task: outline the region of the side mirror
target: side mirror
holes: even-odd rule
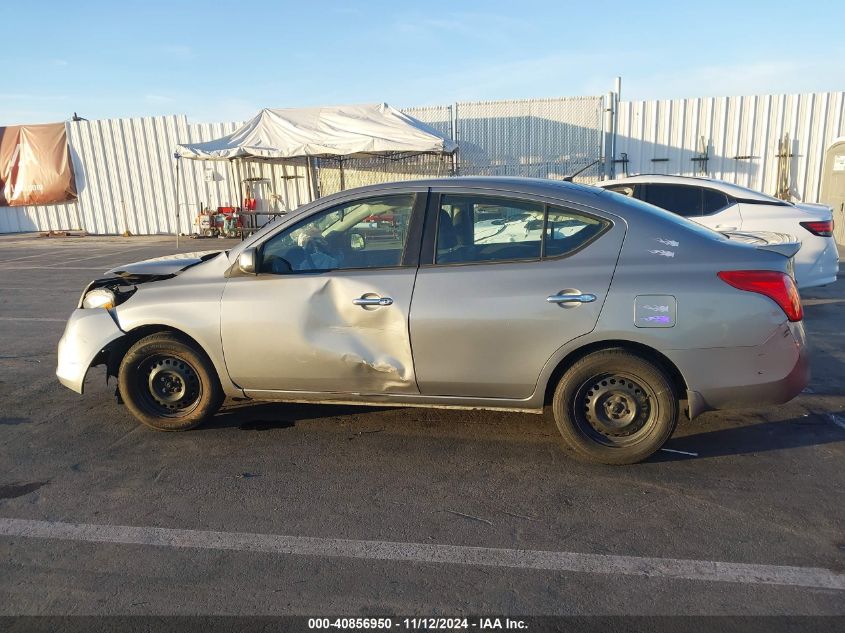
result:
[[[248,274],[257,274],[257,254],[255,248],[247,248],[238,255],[238,265],[240,272]]]
[[[366,243],[365,239],[363,235],[359,233],[352,233],[350,236],[350,248],[353,250],[364,250]]]

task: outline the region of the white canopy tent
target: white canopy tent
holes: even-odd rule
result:
[[[338,158],[357,158],[376,155],[395,154],[423,154],[427,153],[452,154],[457,148],[457,144],[420,121],[384,104],[372,104],[295,109],[265,109],[233,133],[208,142],[178,145],[178,153],[181,157],[200,160],[221,160],[243,158],[278,160],[303,157]]]
[[[280,164],[284,174],[285,164],[295,159],[306,160],[308,185],[312,199],[320,195],[316,166],[317,159],[337,161],[341,191],[345,189],[344,161],[351,159],[368,159],[378,157],[394,161],[406,161],[420,155],[454,156],[458,146],[455,142],[443,136],[430,126],[389,106],[383,103],[294,109],[263,109],[256,116],[232,133],[210,141],[178,144],[176,149],[178,190],[178,159],[229,162],[233,182],[237,182],[236,170],[242,177],[245,163]],[[266,178],[242,178],[241,182],[266,181]]]

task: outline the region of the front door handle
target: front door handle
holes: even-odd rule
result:
[[[389,297],[361,297],[352,300],[354,305],[367,307],[368,306],[389,306],[393,304],[393,299]]]
[[[547,297],[547,302],[556,304],[575,303],[588,303],[596,301],[596,296],[592,294],[580,293],[582,294],[558,294]]]

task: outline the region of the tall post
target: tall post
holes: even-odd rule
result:
[[[621,100],[621,94],[622,80],[621,76],[617,76],[614,83],[614,96],[612,116],[613,117],[612,136],[612,152],[611,154],[612,160],[611,164],[613,177],[615,177],[615,170],[617,150],[618,127],[619,109],[619,103]]]
[[[179,168],[181,156],[178,152],[174,152],[174,158],[176,162],[175,191],[175,205],[176,227],[176,248],[179,249],[180,223],[179,196]]]
[[[615,177],[615,163],[617,150],[618,108],[621,92],[621,77],[616,77],[614,84],[614,90],[609,92],[605,96],[603,129],[604,127],[604,141],[602,150],[604,153],[604,179],[611,179]]]
[[[614,92],[607,92],[604,98],[604,119],[603,123],[604,135],[604,141],[602,150],[604,155],[604,164],[603,175],[605,180],[614,178],[613,129],[614,119],[613,114]]]

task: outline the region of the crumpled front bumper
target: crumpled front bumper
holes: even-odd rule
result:
[[[63,335],[58,344],[58,362],[56,374],[62,384],[78,393],[83,393],[85,377],[92,363],[100,352],[110,343],[125,335],[109,312],[104,309],[76,309],[72,314],[67,324]]]

